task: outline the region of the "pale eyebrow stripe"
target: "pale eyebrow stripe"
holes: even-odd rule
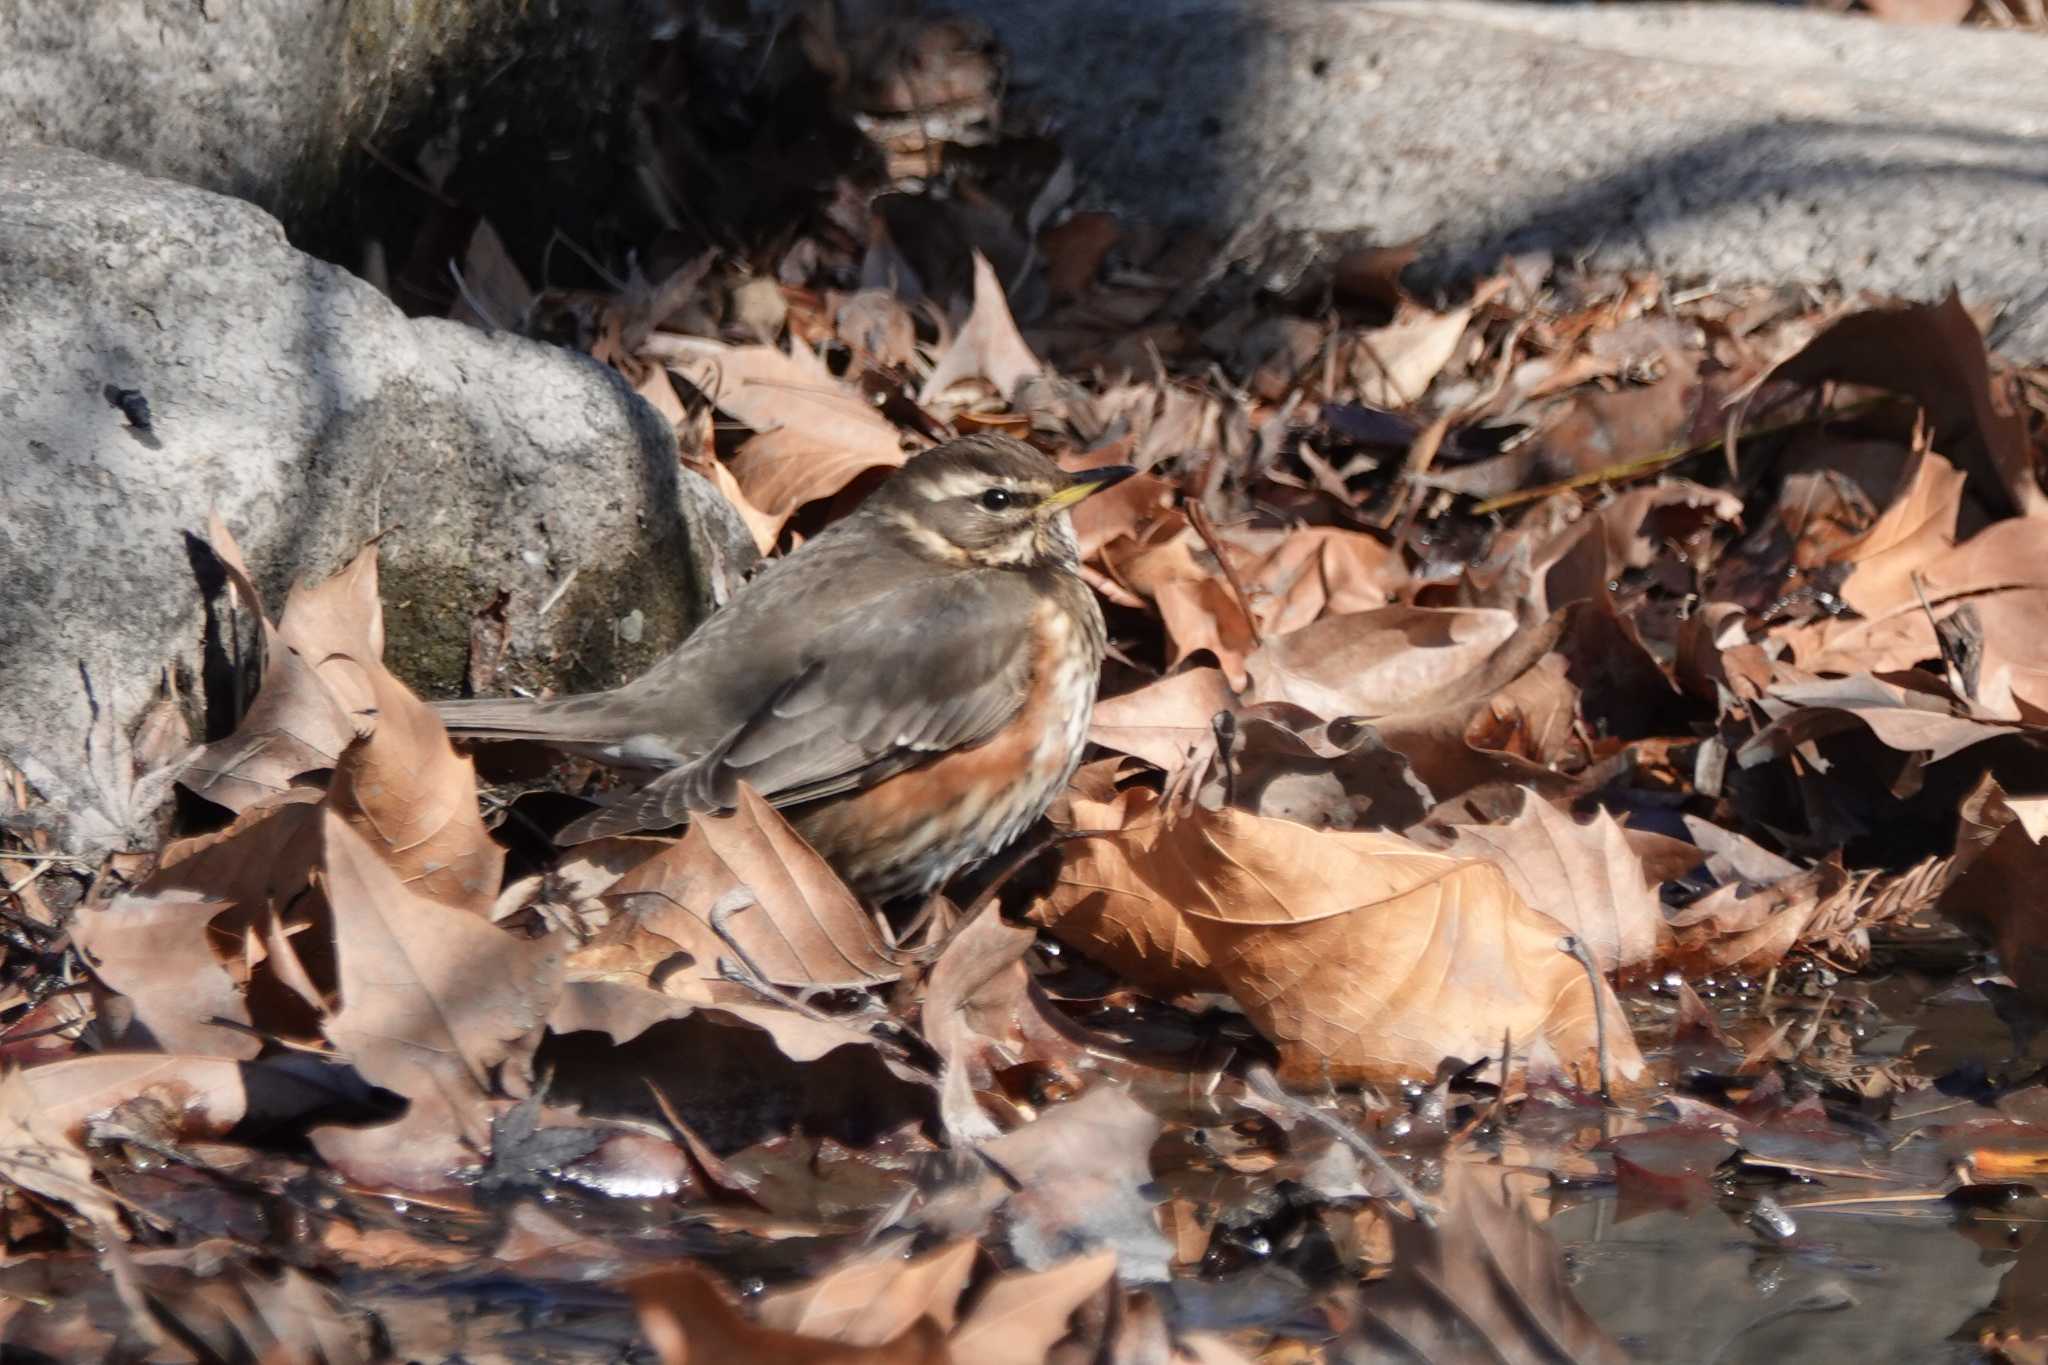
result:
[[[1013,479],[969,469],[950,471],[921,485],[920,491],[928,501],[941,501],[958,497],[974,497],[992,487],[999,486],[1005,488],[1021,501],[1037,503],[1047,495],[1038,489],[1021,486]]]

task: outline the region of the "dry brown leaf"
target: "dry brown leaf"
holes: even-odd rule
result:
[[[1603,808],[1590,823],[1579,823],[1533,792],[1525,792],[1522,812],[1508,825],[1455,825],[1447,853],[1496,863],[1525,903],[1565,925],[1584,942],[1603,972],[1610,976],[1639,974],[1661,959],[1668,949],[1670,937],[1658,896],[1621,826]]]
[[[783,518],[769,516],[751,502],[729,465],[713,456],[708,455],[700,461],[686,461],[689,467],[712,482],[746,527],[758,553],[764,556],[772,553],[779,539]]]
[[[1957,714],[1957,706],[1937,694],[1867,675],[1774,686],[1760,704],[1773,720],[1736,752],[1737,761],[1748,768],[1786,755],[1803,744],[1858,727],[1866,729],[1882,744],[1913,757],[1894,784],[1894,795],[1907,796],[1919,788],[1922,766],[1938,762],[1981,742],[2026,733],[2017,727],[1989,723]]]
[[[1678,521],[1687,527],[1717,523],[1740,526],[1743,508],[1741,497],[1727,490],[1711,488],[1684,479],[1668,478],[1621,493],[1600,506],[1593,515],[1606,551],[1605,579],[1612,579],[1625,570],[1648,568],[1667,547],[1667,539]],[[1560,595],[1553,591],[1551,605],[1555,607],[1586,593]]]
[[[1961,544],[1945,548],[1939,540],[1930,541],[1929,552],[1885,579],[1867,579],[1862,567],[1848,580],[1843,594],[1868,620],[1823,620],[1773,633],[1790,645],[1801,668],[1818,673],[1894,672],[1941,661],[1946,653],[1960,660],[1976,718],[2013,721],[2038,714],[2047,688],[2039,676],[2048,666],[2041,645],[2041,618],[2048,599],[2048,518],[2026,517],[1995,522]],[[1954,636],[1945,649],[1936,624]]]
[[[1759,974],[1776,966],[1795,950],[1814,952],[1839,967],[1859,968],[1870,959],[1870,927],[1926,909],[1940,892],[1948,873],[1945,860],[1927,860],[1893,876],[1867,870],[1851,872],[1834,859],[1758,883],[1747,877],[1724,885],[1668,916],[1677,940],[1677,962],[1683,970],[1698,975],[1728,970]]]
[[[1921,451],[1910,468],[1900,492],[1866,533],[1832,551],[1829,562],[1854,566],[1842,589],[1842,598],[1865,617],[1875,617],[1919,600],[1913,580],[1954,547],[1964,476],[1940,456]]]
[[[877,1345],[849,1345],[780,1331],[749,1322],[731,1302],[723,1286],[705,1270],[686,1262],[630,1281],[643,1336],[663,1365],[712,1365],[716,1362],[745,1362],[749,1365],[950,1365],[954,1358],[947,1350],[941,1329],[922,1319],[893,1340]]]
[[[685,837],[614,882],[601,898],[695,957],[694,975],[716,978],[719,959],[744,955],[744,966],[777,984],[800,987],[869,985],[896,979],[901,971],[884,953],[875,928],[853,893],[772,807],[743,783],[733,812],[695,816]]]
[[[173,886],[158,886],[118,895],[102,905],[89,902],[81,906],[71,926],[72,941],[101,984],[125,997],[151,1043],[167,1052],[209,1054],[238,1059],[254,1058],[262,1049],[261,1041],[245,1029],[252,1022],[242,992],[214,947],[213,920],[231,904],[197,890]],[[232,935],[225,935],[220,948],[230,951],[238,945]],[[243,1031],[211,1022],[215,1018],[245,1026]]]
[[[643,372],[633,386],[635,393],[647,401],[671,428],[683,435],[689,420],[689,413],[665,367],[657,364],[643,362],[640,366]]]
[[[2021,813],[2039,817],[2039,801],[2011,799],[1995,778],[1986,773],[1964,799],[1959,810],[1955,860],[1950,879],[1938,902],[1943,915],[1995,946],[2002,966],[2023,995],[2037,1008],[2048,1009],[2048,920],[2037,897],[2019,889],[2039,887],[2048,876],[2048,845],[2038,839]]]
[[[2048,587],[2048,516],[2009,519],[1993,523],[1922,567],[1920,590],[1930,604],[1940,604],[1957,597],[1978,596],[2000,590]],[[1912,595],[1908,584],[1908,598],[1897,600],[1889,610],[1919,610],[1920,596]],[[1870,615],[1886,609],[1873,600]]]
[[[209,1021],[252,1024],[247,1002],[244,933],[272,910],[292,906],[306,892],[320,853],[318,790],[298,787],[253,805],[223,831],[170,843],[147,881],[104,902],[88,897],[71,924],[71,935],[102,985],[125,996],[134,1019],[164,1050],[250,1058],[262,1050],[259,1037]]]
[[[1233,685],[1242,685],[1244,658],[1256,645],[1256,631],[1224,577],[1216,571],[1198,534],[1183,513],[1171,512],[1150,523],[1138,537],[1120,537],[1102,547],[1103,565],[1114,580],[1140,598],[1150,599],[1161,616],[1171,648],[1169,663],[1175,667],[1199,650],[1212,653]]]
[[[570,980],[563,986],[548,1017],[546,1026],[558,1036],[584,1030],[605,1033],[618,1045],[633,1041],[654,1025],[703,1013],[711,1022],[761,1030],[784,1056],[797,1063],[813,1062],[842,1047],[874,1047],[877,1039],[855,1023],[765,1002],[742,985],[717,990],[716,985],[677,975],[667,980],[668,990],[618,979]]]
[[[1068,1334],[1068,1321],[1079,1307],[1114,1281],[1117,1269],[1116,1253],[1106,1251],[1076,1258],[1037,1273],[1012,1272],[999,1278],[983,1293],[949,1343],[955,1360],[989,1365],[1042,1365],[1054,1345]]]
[[[1591,386],[1577,390],[1567,399],[1564,415],[1544,431],[1538,443],[1548,476],[1567,478],[1668,454],[1689,444],[1701,403],[1698,354],[1668,343],[1655,348],[1655,362],[1662,372],[1651,383],[1626,385],[1613,389]],[[1512,462],[1519,451],[1500,458]],[[1456,472],[1463,474],[1479,468],[1475,466]]]
[[[361,834],[413,892],[441,903],[487,916],[499,892],[505,854],[484,826],[479,810],[473,760],[455,752],[437,715],[380,665],[373,663],[368,675],[377,714],[373,730],[340,756],[327,804]]]
[[[1263,816],[1289,820],[1320,829],[1405,829],[1422,821],[1436,803],[1435,795],[1416,778],[1406,758],[1386,746],[1373,726],[1347,718],[1326,722],[1289,703],[1269,702],[1240,708],[1225,742],[1197,761],[1212,760],[1199,796],[1211,809],[1228,805]]]
[[[1438,699],[1470,693],[1468,683],[1518,631],[1516,617],[1504,610],[1392,607],[1327,619],[1269,642],[1247,663],[1252,680],[1246,701],[1287,701],[1323,717],[1354,716],[1369,718],[1425,708]]]
[[[2003,592],[1971,600],[1943,616],[1944,622],[1961,615],[1966,605],[1980,651],[1968,678],[1974,713],[1991,719],[2024,720],[2038,725],[2048,721],[2048,589]]]
[[[79,1057],[23,1070],[19,1074],[34,1102],[39,1123],[75,1142],[84,1139],[90,1124],[125,1106],[143,1103],[172,1122],[172,1135],[181,1140],[219,1139],[243,1119],[249,1106],[242,1062],[229,1058],[134,1053]]]
[[[1094,710],[1089,737],[1092,742],[1112,750],[1133,755],[1169,774],[1179,771],[1195,753],[1214,746],[1214,716],[1235,708],[1236,699],[1221,671],[1213,668],[1186,669],[1127,694],[1099,701]]]
[[[447,317],[491,333],[505,330],[524,332],[536,295],[490,220],[479,218],[463,252],[457,295],[450,305]]]
[[[259,596],[224,525],[215,519],[210,530],[212,543],[227,572],[231,586],[258,627],[264,647],[264,670],[257,696],[232,735],[194,750],[180,770],[178,780],[195,793],[239,813],[288,789],[303,774],[331,767],[358,732],[355,720],[325,683],[317,666],[326,652],[323,647],[311,658],[267,619]]]
[[[1430,1077],[1446,1056],[1475,1061],[1496,1051],[1503,1028],[1524,1045],[1542,1041],[1566,1070],[1589,1088],[1597,1081],[1596,1010],[1606,1017],[1612,1082],[1639,1083],[1645,1072],[1613,995],[1560,949],[1563,926],[1526,906],[1497,867],[1427,851],[1397,835],[1326,831],[1234,811],[1197,810],[1160,830],[1093,841],[1110,870],[1091,874],[1089,886],[1112,883],[1123,898],[1156,902],[1151,913],[1183,916],[1218,978],[1280,1052],[1282,1079],[1297,1087]]]
[[[1164,1123],[1116,1084],[1097,1084],[1078,1098],[1052,1107],[1032,1122],[981,1145],[980,1150],[1015,1186],[1002,1210],[1009,1249],[1027,1270],[1048,1270],[1076,1254],[1100,1249],[1114,1253],[1124,1278],[1142,1283],[1168,1279],[1172,1248],[1160,1230],[1151,1197],[1145,1192],[1153,1179],[1148,1159]]]
[[[1398,606],[1330,618],[1266,643],[1245,661],[1251,681],[1243,696],[1249,703],[1288,702],[1324,719],[1355,718],[1370,722],[1384,745],[1408,759],[1417,778],[1442,801],[1485,783],[1505,781],[1556,791],[1564,782],[1550,765],[1576,741],[1577,693],[1564,658],[1552,651],[1564,639],[1572,607],[1535,629],[1520,629],[1514,614],[1496,609],[1439,609]]]
[[[1351,372],[1362,402],[1374,407],[1398,410],[1413,408],[1456,353],[1474,311],[1469,306],[1441,314],[1404,301],[1393,322],[1384,327],[1359,333],[1352,338]]]
[[[757,1309],[763,1326],[856,1346],[878,1346],[908,1331],[922,1319],[929,1319],[944,1333],[954,1330],[957,1306],[974,1267],[978,1247],[972,1240],[957,1241],[916,1257],[907,1257],[908,1237],[886,1239],[855,1254],[807,1282],[763,1296]]]
[[[1768,971],[1804,941],[1808,928],[1818,915],[1824,894],[1830,889],[1828,872],[1819,868],[1802,871],[1755,890],[1735,882],[1723,885],[1671,915],[1670,922],[1677,939],[1679,960],[1684,969],[1696,976],[1723,970]]]
[[[1177,906],[1148,881],[1137,856],[1166,830],[1159,797],[1146,787],[1125,790],[1109,803],[1075,800],[1070,803],[1076,827],[1123,831],[1121,838],[1087,838],[1069,844],[1053,891],[1032,910],[1031,917],[1065,942],[1114,971],[1121,978],[1165,997],[1224,990],[1224,984],[1211,968],[1209,953]]]
[[[368,674],[381,662],[384,643],[383,618],[379,589],[377,546],[374,541],[364,547],[344,569],[320,581],[293,585],[278,624],[279,635],[310,663],[359,733],[365,734],[378,702]]]
[[[1070,514],[1083,562],[1098,562],[1104,546],[1122,537],[1141,539],[1149,525],[1171,514],[1176,494],[1174,485],[1152,474],[1134,475],[1075,506]],[[1064,469],[1075,470],[1115,463],[1130,456],[1130,443],[1126,441],[1077,459],[1061,461]]]
[[[833,314],[834,334],[867,365],[898,370],[906,368],[916,356],[916,336],[914,320],[904,302],[889,290],[870,288],[848,295],[839,302]]]
[[[900,467],[904,458],[900,452],[886,456],[875,447],[859,448],[829,443],[802,430],[777,430],[752,437],[735,452],[730,466],[741,493],[762,519],[762,526],[778,539],[789,519],[804,505],[838,495],[864,473]]]
[[[1866,7],[1881,20],[1893,23],[1918,25],[1951,26],[1962,22],[1974,8],[1975,0],[1865,0]]]
[[[929,405],[954,385],[967,378],[986,379],[1003,399],[1011,400],[1024,379],[1043,373],[1043,366],[1024,341],[1013,320],[1005,293],[992,265],[979,251],[973,253],[974,284],[971,311],[961,330],[935,364],[918,393],[919,405]]]
[[[660,333],[648,340],[649,353],[661,356],[710,398],[716,406],[759,433],[738,450],[731,467],[746,501],[779,532],[782,525],[802,504],[833,496],[865,470],[899,467],[905,459],[898,432],[859,391],[835,378],[815,354],[799,343],[791,353],[766,345],[733,346],[707,339]]]
[[[408,1113],[398,1122],[372,1129],[321,1128],[312,1137],[324,1158],[368,1181],[418,1190],[455,1184],[455,1172],[489,1151],[489,1104],[492,1070],[511,1055],[516,1045],[541,1028],[562,981],[563,951],[553,940],[523,940],[470,913],[425,898],[410,890],[349,823],[330,811],[325,817],[322,883],[332,910],[341,1006],[322,1026],[337,1052],[367,1080],[409,1100]]]
[[[998,914],[983,913],[958,929],[930,970],[921,1017],[923,1034],[941,1060],[940,1118],[949,1136],[956,1142],[993,1138],[1001,1129],[983,1110],[979,1095],[997,1089],[997,1070],[1031,1062],[1048,1062],[1072,1069],[1085,1060],[1088,1047],[1077,1031],[1048,1001],[1023,961],[1038,937],[1033,931],[1006,923]]]
[[[1202,570],[1193,561],[1201,546],[1184,512],[1171,511],[1137,524],[1132,533],[1110,537],[1102,543],[1100,558],[1105,570],[1117,583],[1138,597],[1151,598],[1160,586],[1169,582],[1203,577]]]
[[[1394,1267],[1391,1275],[1366,1287],[1360,1299],[1364,1312],[1350,1343],[1374,1359],[1441,1362],[1489,1360],[1620,1365],[1629,1357],[1575,1298],[1557,1245],[1529,1211],[1518,1190],[1508,1187],[1515,1173],[1453,1161],[1447,1167],[1441,1219],[1435,1227],[1404,1219],[1393,1223]]]
[[[1175,668],[1197,653],[1205,651],[1217,660],[1234,687],[1245,683],[1244,660],[1258,642],[1237,600],[1225,582],[1214,575],[1166,582],[1159,587],[1154,601],[1173,648],[1169,664]]]
[[[1969,478],[1971,489],[1993,510],[2034,515],[2048,508],[2034,474],[2032,448],[2023,418],[2014,407],[2008,382],[1992,374],[1983,337],[1953,290],[1942,303],[1867,310],[1838,319],[1797,354],[1772,370],[1767,380],[1809,385],[1828,380],[1883,388],[1912,397],[1928,412],[1936,447],[1948,454]]]
[[[569,967],[570,979],[566,981],[549,1014],[546,1026],[559,1037],[582,1031],[604,1033],[616,1045],[628,1044],[657,1024],[694,1013],[698,1003],[664,993],[649,984],[607,977],[578,978],[579,967],[572,955]]]
[[[117,1244],[120,1238],[116,1205],[111,1196],[94,1181],[92,1165],[78,1144],[80,1124],[51,1111],[52,1096],[62,1087],[56,1075],[46,1076],[40,1088],[32,1078],[37,1071],[54,1073],[64,1066],[76,1069],[77,1063],[60,1063],[55,1066],[8,1072],[0,1078],[0,1179],[70,1207],[93,1222]]]
[[[1274,549],[1253,564],[1239,566],[1263,634],[1270,638],[1288,633],[1323,617],[1361,612],[1387,605],[1408,577],[1399,554],[1368,534],[1331,527],[1302,527],[1289,532]]]
[[[1927,662],[1938,665],[1942,655],[1934,617],[1916,605],[1877,619],[1822,617],[1810,622],[1771,628],[1767,638],[1784,646],[1783,658],[1805,675],[1883,674],[1907,671]],[[1766,659],[1760,668],[1752,664],[1760,649],[1749,667],[1737,666],[1737,674],[1748,689],[1737,693],[1746,700],[1764,696],[1775,682],[1785,681]],[[2013,715],[1986,714],[1979,718],[2014,719]]]

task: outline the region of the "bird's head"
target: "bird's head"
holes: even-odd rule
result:
[[[1137,472],[1130,466],[1109,466],[1070,474],[1042,453],[1011,438],[993,433],[979,433],[943,444],[911,459],[876,492],[867,510],[901,534],[916,553],[943,563],[1017,569],[1078,566],[1079,554],[1068,511],[1081,500]]]

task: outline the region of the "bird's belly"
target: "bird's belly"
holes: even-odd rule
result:
[[[1056,610],[1041,628],[1039,663],[1023,707],[997,734],[978,746],[942,755],[865,789],[793,814],[796,827],[854,888],[873,899],[929,894],[961,868],[1007,845],[1032,824],[1066,785],[1085,747],[1099,673],[1099,658],[1092,649],[1077,648],[1065,632],[1082,628]]]

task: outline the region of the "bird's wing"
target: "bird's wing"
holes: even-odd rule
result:
[[[937,753],[978,743],[995,733],[1024,704],[1034,664],[1033,596],[1019,574],[966,573],[908,577],[835,620],[808,623],[812,634],[776,677],[753,675],[733,682],[748,689],[746,705],[720,707],[736,717],[708,747],[617,805],[584,817],[562,832],[568,842],[680,823],[689,812],[730,809],[742,780],[780,807],[865,787]],[[644,728],[659,730],[661,720],[650,718]]]

